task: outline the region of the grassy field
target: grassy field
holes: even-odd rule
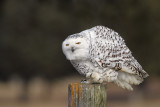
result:
[[[69,83],[78,82],[82,79],[82,77],[70,76],[71,77],[60,78],[60,79],[50,83],[40,78],[35,78],[29,82],[28,86],[24,85],[22,80],[17,79],[13,79],[10,81],[6,83],[0,83],[0,107],[68,107],[67,96],[67,91],[68,85]],[[134,91],[130,92],[120,88],[113,84],[108,84],[108,95],[107,102],[108,107],[159,107],[160,103],[160,94],[159,90],[160,90],[159,78],[152,78],[154,79],[149,79],[147,80],[147,84],[144,85],[146,86],[138,86],[134,87]]]

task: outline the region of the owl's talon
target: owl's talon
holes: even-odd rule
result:
[[[90,83],[88,80],[85,79],[81,80],[82,85],[83,84],[87,84]]]
[[[88,80],[85,79],[81,80],[81,83],[86,83],[86,81]]]

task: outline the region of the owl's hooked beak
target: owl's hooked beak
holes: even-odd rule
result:
[[[71,51],[74,52],[75,51],[74,47],[71,47]]]

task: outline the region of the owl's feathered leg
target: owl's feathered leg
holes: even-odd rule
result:
[[[91,76],[91,78],[94,84],[95,83],[102,83],[103,81],[100,74],[96,72],[93,72]]]
[[[104,81],[109,82],[114,82],[117,78],[118,74],[115,70],[111,69],[107,69],[109,70],[105,70],[107,71],[103,73],[103,75]]]
[[[133,89],[131,85],[127,82],[123,80],[119,77],[119,73],[117,72],[119,72],[121,71],[116,72],[118,71],[114,71],[113,69],[111,69],[107,70],[104,74],[103,73],[105,81],[109,82],[113,82],[117,84],[119,86],[125,89],[131,90],[132,92]]]
[[[89,79],[90,82],[93,83],[102,83],[103,81],[100,74],[96,72],[88,72],[90,73],[86,73],[86,78]]]

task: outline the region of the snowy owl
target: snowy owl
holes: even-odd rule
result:
[[[143,80],[145,78],[149,75],[144,71],[142,67],[132,55],[130,50],[129,49],[126,45],[123,38],[116,32],[113,30],[103,26],[95,26],[95,27],[85,30],[79,33],[74,34],[69,36],[63,41],[62,46],[63,53],[64,53],[66,57],[72,64],[78,72],[86,77],[86,80],[82,82],[85,83],[97,83],[108,82],[112,82],[123,88],[130,90],[134,90],[133,89],[131,85],[136,85],[140,84]]]

